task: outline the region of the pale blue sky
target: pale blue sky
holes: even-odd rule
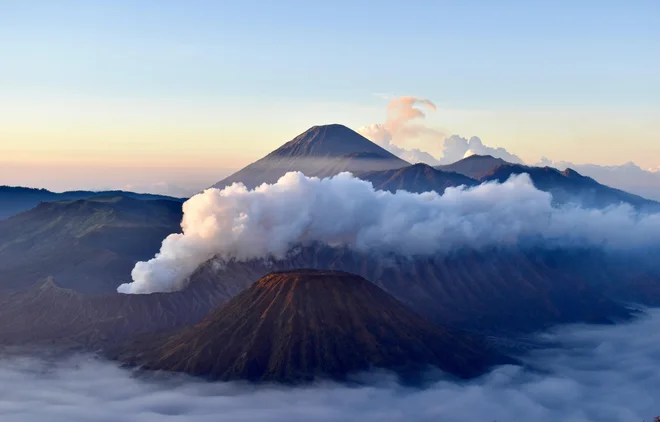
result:
[[[608,151],[597,152],[595,159],[610,163],[619,160],[640,162],[643,166],[660,165],[656,118],[660,115],[660,1],[327,1],[168,1],[164,0],[66,1],[0,0],[0,109],[6,118],[0,118],[0,153],[22,162],[42,152],[50,157],[78,153],[87,158],[96,152],[113,157],[146,153],[158,145],[164,167],[181,152],[180,142],[198,149],[200,157],[214,156],[219,169],[251,161],[311,125],[339,120],[353,127],[384,119],[385,101],[374,94],[415,95],[433,100],[440,109],[428,121],[447,132],[481,136],[487,144],[505,146],[525,157],[549,155],[556,159],[590,161],[579,151],[603,146],[603,133],[613,134]],[[565,121],[591,120],[593,126],[566,127]],[[177,138],[157,135],[159,125]],[[191,167],[199,156],[188,151]],[[601,116],[616,116],[601,122]]]
[[[363,101],[371,92],[416,92],[451,107],[546,106],[592,106],[607,107],[660,105],[660,3],[656,1],[555,1],[549,2],[471,1],[200,1],[134,0],[92,1],[18,0],[0,2],[0,41],[4,58],[0,73],[2,91],[40,90],[102,96],[117,95],[168,97],[268,96]]]

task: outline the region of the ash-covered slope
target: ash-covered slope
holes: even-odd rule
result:
[[[368,181],[372,183],[375,189],[395,192],[398,190],[405,190],[411,192],[418,193],[434,191],[442,195],[447,187],[465,186],[469,187],[479,185],[478,181],[457,173],[438,170],[426,164],[420,163],[398,169],[379,171],[361,173],[357,175],[360,179]]]
[[[169,234],[179,232],[182,215],[182,205],[179,201],[161,200],[144,201],[121,196],[116,196],[39,204],[36,208],[0,222],[0,290],[25,288],[40,280],[50,276],[55,277],[60,285],[84,292],[94,293],[114,291],[119,284],[130,277],[131,271],[136,262],[152,257],[159,250],[162,240]]]
[[[273,183],[289,171],[300,171],[309,176],[325,177],[332,176],[344,171],[356,173],[400,168],[410,164],[402,160],[354,131],[342,125],[333,124],[322,126],[314,126],[261,159],[249,165],[213,186],[221,189],[236,182],[241,182],[251,189],[263,183]]]
[[[295,270],[287,272],[269,274],[212,313],[199,324],[168,337],[142,340],[121,354],[124,361],[151,369],[178,371],[216,379],[241,379],[256,381],[299,382],[321,377],[344,379],[348,374],[376,367],[409,374],[434,366],[460,377],[471,377],[481,374],[494,364],[510,362],[476,338],[435,325],[411,311],[385,292],[365,279],[348,273],[332,271]]]

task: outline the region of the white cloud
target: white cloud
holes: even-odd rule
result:
[[[439,132],[421,125],[415,125],[411,121],[425,119],[425,114],[419,106],[435,111],[436,107],[430,100],[409,96],[393,98],[388,105],[386,122],[382,124],[374,124],[357,129],[359,133],[384,148],[403,159],[412,163],[423,162],[432,165],[436,165],[440,162],[430,154],[418,149],[407,149],[400,146],[399,142],[422,135],[441,136]]]
[[[371,383],[352,387],[329,383],[293,388],[272,385],[256,386],[239,383],[213,383],[196,381],[186,377],[164,375],[138,376],[111,363],[83,356],[60,361],[24,357],[0,359],[0,419],[4,422],[116,422],[155,422],[159,421],[186,422],[357,421],[372,422],[437,422],[493,421],[506,422],[526,421],[543,422],[650,422],[660,411],[660,311],[651,311],[652,316],[628,325],[594,327],[590,326],[564,327],[546,337],[562,347],[534,352],[524,360],[535,370],[527,370],[517,367],[500,367],[482,378],[467,382],[440,381],[422,389],[405,388],[397,384],[392,376],[374,375]]]
[[[494,148],[484,145],[480,138],[472,136],[469,140],[458,135],[452,135],[444,140],[443,147],[443,157],[439,160],[443,164],[451,164],[464,158],[471,155],[489,155],[506,161],[512,163],[522,164],[524,162],[517,156],[510,153],[503,148]]]
[[[522,163],[521,159],[502,148],[494,148],[486,146],[478,137],[465,138],[455,135],[446,138],[444,134],[438,130],[427,127],[422,123],[426,116],[422,107],[436,112],[436,106],[430,100],[418,97],[406,96],[392,99],[388,105],[386,122],[381,124],[373,124],[357,129],[362,135],[403,159],[412,163],[422,162],[430,165],[449,164],[464,158],[468,151],[480,155],[490,155],[515,163]],[[443,145],[443,157],[436,157],[429,153],[416,148],[406,148],[402,145],[410,140],[424,138],[425,142],[431,142]]]
[[[346,246],[356,250],[374,253],[393,253],[406,256],[438,254],[462,248],[515,245],[528,242],[591,245],[622,249],[656,245],[660,240],[660,214],[638,216],[631,206],[623,205],[602,210],[591,210],[570,206],[553,208],[551,194],[536,189],[527,174],[514,176],[505,183],[487,183],[471,188],[448,188],[443,195],[432,192],[417,194],[401,191],[394,194],[375,190],[371,184],[346,173],[327,179],[309,178],[300,173],[290,172],[271,185],[264,184],[251,191],[241,184],[235,184],[222,190],[210,189],[189,199],[183,206],[182,233],[173,234],[164,239],[160,252],[150,261],[137,263],[132,272],[133,283],[123,284],[117,289],[123,293],[146,293],[178,290],[185,287],[186,279],[200,264],[214,257],[224,260],[247,260],[270,257],[282,258],[297,245],[317,243]]]

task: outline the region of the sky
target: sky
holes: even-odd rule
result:
[[[184,190],[211,185],[233,171],[263,156],[312,125],[340,122],[354,129],[384,120],[388,99],[409,94],[432,100],[438,109],[428,113],[425,124],[446,135],[479,136],[487,145],[503,147],[531,163],[545,157],[579,163],[620,164],[632,161],[645,168],[660,166],[660,2],[654,1],[388,1],[262,1],[79,0],[0,0],[0,184],[37,186],[60,190],[75,188],[153,190],[158,186]],[[423,146],[435,154],[442,148],[441,140]]]

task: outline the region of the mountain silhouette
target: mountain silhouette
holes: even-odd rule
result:
[[[53,192],[48,190],[14,186],[0,186],[0,220],[2,220],[30,209],[43,202],[49,202],[84,199],[100,197],[111,197],[120,196],[142,200],[170,200],[184,202],[183,198],[175,198],[163,195],[145,194],[123,191],[68,191],[60,193]]]

